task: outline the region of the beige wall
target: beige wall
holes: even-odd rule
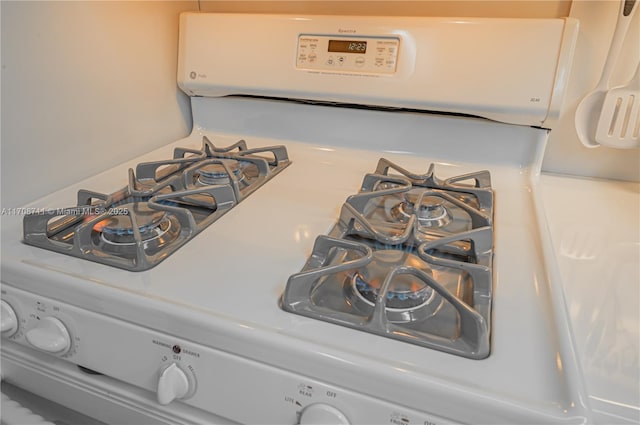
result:
[[[200,4],[203,11],[250,13],[325,14],[407,16],[439,16],[492,17],[562,17],[569,15],[571,0],[558,1],[524,0],[496,0],[492,1],[480,0],[388,1],[272,1],[221,1],[201,0]]]
[[[186,135],[191,127],[188,99],[176,86],[178,30],[178,14],[184,10],[197,10],[197,1],[168,2],[92,1],[1,1],[0,5],[1,23],[1,199],[3,207],[14,207],[109,168]]]

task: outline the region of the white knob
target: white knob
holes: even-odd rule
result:
[[[299,424],[305,424],[310,425],[314,424],[331,425],[349,425],[350,423],[345,415],[340,411],[332,406],[320,403],[312,404],[304,408],[301,414]]]
[[[71,346],[71,337],[65,325],[59,319],[49,316],[40,320],[37,325],[26,333],[26,338],[29,343],[39,349],[51,353],[58,354],[62,354],[68,351]]]
[[[173,363],[161,372],[158,382],[157,393],[158,402],[163,405],[167,405],[174,400],[182,398],[188,394],[190,387],[189,380],[185,372],[178,367],[176,363]]]
[[[3,300],[0,300],[0,310],[1,312],[0,327],[2,335],[8,337],[14,334],[18,329],[18,321],[17,316],[14,310],[8,303]]]

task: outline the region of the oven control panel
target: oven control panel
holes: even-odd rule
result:
[[[144,397],[136,396],[139,409],[158,413],[172,410],[189,411],[191,415],[213,415],[242,423],[323,424],[378,423],[402,425],[444,425],[453,423],[432,414],[418,411],[339,386],[232,353],[193,342],[33,294],[4,284],[2,290],[2,334],[3,374],[10,380],[23,374],[18,365],[33,360],[26,367],[30,370],[45,371],[38,381],[63,374],[62,368],[50,373],[51,365],[61,362],[81,366],[90,372],[82,380],[95,380],[90,387],[99,388],[104,382],[104,374],[120,386],[109,389],[114,399],[134,399],[126,393],[143,391]],[[53,385],[57,392],[64,381],[75,382],[73,377],[62,378]],[[210,423],[209,418],[201,417],[198,423]],[[23,359],[16,363],[10,359]],[[29,390],[39,393],[37,388]]]
[[[349,36],[317,35],[299,35],[297,46],[296,65],[297,69],[339,73],[394,74],[396,70],[400,40],[395,37],[371,37]]]

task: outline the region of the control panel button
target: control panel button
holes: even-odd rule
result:
[[[189,394],[190,390],[190,384],[186,373],[175,363],[172,363],[162,371],[158,380],[157,393],[158,402],[163,405],[166,405],[170,403],[174,400],[183,398]]]
[[[16,333],[18,329],[18,321],[17,316],[14,309],[8,303],[3,300],[0,300],[1,306],[0,305],[1,316],[0,325],[1,331],[3,336],[9,337]]]
[[[71,346],[71,337],[65,325],[59,319],[49,316],[40,320],[37,325],[26,333],[26,339],[31,345],[43,351],[55,354],[63,354],[69,350]]]
[[[305,407],[301,413],[299,424],[305,424],[309,425],[313,424],[336,425],[349,425],[350,423],[346,416],[339,410],[329,405],[321,403],[316,403]]]
[[[395,35],[372,36],[348,35],[341,34],[335,35],[324,35],[312,36],[299,34],[296,55],[296,67],[301,70],[312,71],[324,71],[342,74],[347,73],[384,75],[391,76],[396,73],[396,67],[399,62],[399,52],[400,38]]]

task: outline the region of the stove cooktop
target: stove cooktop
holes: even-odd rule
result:
[[[243,137],[253,146],[285,145],[295,164],[252,195],[157,266],[139,274],[19,243],[16,234],[22,230],[22,217],[3,216],[3,282],[97,312],[107,312],[110,316],[189,340],[189,344],[203,344],[267,364],[317,377],[356,392],[366,387],[368,393],[405,406],[424,407],[425,399],[432,400],[428,411],[445,416],[453,408],[462,422],[489,421],[499,410],[507,422],[543,422],[542,417],[566,417],[562,410],[576,399],[575,389],[565,387],[572,378],[571,357],[565,353],[559,333],[563,328],[550,301],[553,288],[540,279],[544,271],[531,237],[538,229],[531,201],[529,174],[511,164],[529,163],[520,156],[531,152],[522,146],[532,142],[530,133],[543,137],[545,131],[449,117],[429,116],[420,120],[428,137],[415,143],[397,138],[394,153],[380,149],[385,136],[377,126],[365,134],[354,131],[361,143],[339,148],[286,133],[277,138],[257,137],[250,127],[253,102],[245,99],[226,99],[206,115],[232,125],[237,119],[245,131],[198,133],[28,205],[48,207],[73,200],[83,186],[107,192],[120,177],[137,164],[170,157],[176,146],[200,146],[203,134],[228,146]],[[343,201],[361,189],[362,178],[382,156],[411,170],[423,170],[433,161],[438,175],[448,178],[486,168],[491,169],[491,189],[502,200],[493,209],[495,252],[492,262],[493,290],[491,305],[491,355],[480,361],[283,311],[277,303],[289,276],[304,267],[317,235],[337,236],[332,233]],[[285,104],[271,105],[265,121],[279,129],[288,128],[279,121],[299,120],[309,106]],[[495,149],[491,161],[483,159],[480,145],[457,142],[484,137],[490,126]],[[380,128],[401,128],[407,115],[369,112],[402,122],[381,122]],[[358,112],[339,109],[333,117],[346,126]],[[409,204],[394,210],[394,214],[410,211]],[[458,159],[450,159],[444,151],[455,151]],[[563,368],[559,371],[557,353],[561,353]],[[400,203],[406,200],[403,194],[397,194]],[[541,408],[528,411],[534,403]],[[530,367],[522,368],[523,358]],[[349,235],[355,240],[364,236]]]

